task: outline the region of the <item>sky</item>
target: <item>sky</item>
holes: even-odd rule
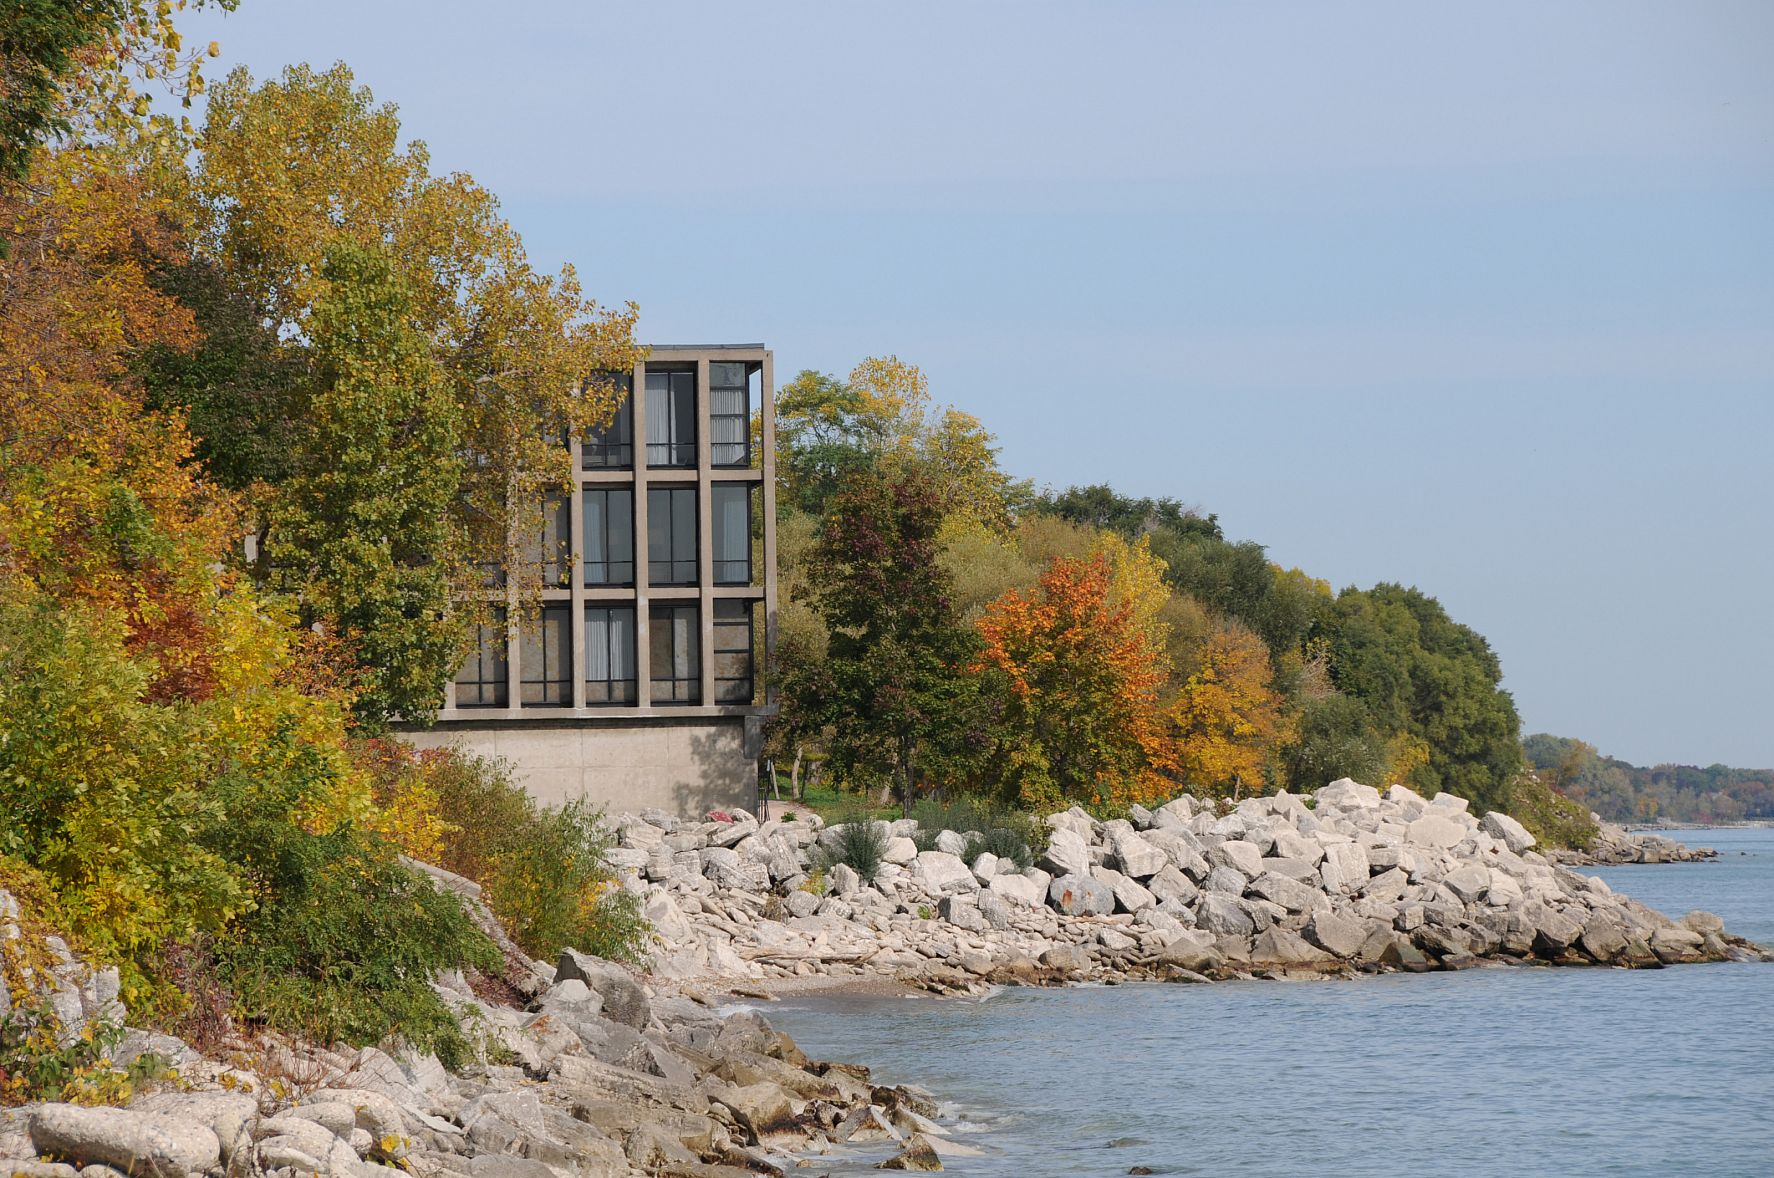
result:
[[[894,354],[925,369],[935,398],[976,414],[1001,441],[1004,467],[1049,487],[1106,482],[1129,494],[1176,497],[1333,585],[1415,584],[1492,642],[1528,731],[1577,736],[1630,761],[1774,765],[1774,5],[1712,2],[1272,3],[811,2],[675,3],[243,0],[233,15],[200,10],[185,21],[187,40],[221,42],[211,73],[343,60],[430,150],[435,171],[466,171],[495,193],[539,264],[574,263],[589,292],[607,304],[636,301],[646,342],[767,342],[780,381],[806,367],[842,375],[867,355]]]

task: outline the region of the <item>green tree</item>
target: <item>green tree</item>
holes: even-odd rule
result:
[[[1501,663],[1482,636],[1451,619],[1437,600],[1413,588],[1383,583],[1370,590],[1345,589],[1321,619],[1322,635],[1329,641],[1331,678],[1340,690],[1359,699],[1383,734],[1408,733],[1428,744],[1428,762],[1411,775],[1412,784],[1431,793],[1445,789],[1485,806],[1505,808],[1510,786],[1522,767],[1519,720],[1511,695],[1500,687]]]
[[[802,716],[831,725],[830,764],[841,776],[870,785],[897,784],[908,809],[920,767],[940,778],[949,777],[977,748],[978,689],[967,669],[977,645],[976,637],[955,618],[948,575],[939,560],[945,505],[936,483],[914,467],[886,473],[866,472],[852,476],[834,498],[814,552],[813,577],[805,592],[826,623],[830,635],[823,663],[783,685],[792,707]]]
[[[318,381],[301,406],[305,443],[295,472],[278,493],[273,541],[307,621],[333,627],[369,675],[356,704],[359,716],[378,726],[397,716],[422,716],[437,708],[441,686],[460,660],[461,629],[450,609],[450,586],[465,545],[451,514],[460,486],[458,408],[425,339],[413,329],[411,295],[380,250],[341,240],[329,249],[320,274],[327,287],[316,297],[308,328]]]

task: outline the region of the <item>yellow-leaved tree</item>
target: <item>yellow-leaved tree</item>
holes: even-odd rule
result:
[[[1291,735],[1282,695],[1273,688],[1270,652],[1259,636],[1241,626],[1229,625],[1208,640],[1200,667],[1183,685],[1169,711],[1166,729],[1165,767],[1192,791],[1233,797],[1262,792],[1272,754]]]

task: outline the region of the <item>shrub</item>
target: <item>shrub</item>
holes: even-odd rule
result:
[[[920,825],[912,838],[921,851],[934,849],[937,836],[945,829],[968,835],[963,857],[970,862],[981,853],[988,851],[1002,858],[1012,859],[1022,870],[1032,865],[1037,850],[1045,847],[1045,826],[1030,815],[975,798],[961,797],[949,801],[925,800],[914,808],[913,815]]]
[[[836,845],[825,849],[822,866],[828,867],[843,864],[853,868],[864,881],[873,881],[883,864],[889,838],[885,824],[874,821],[867,813],[859,811],[846,817],[845,821],[834,825]]]
[[[365,753],[375,768],[375,793],[384,806],[399,796],[431,798],[439,828],[435,863],[481,884],[485,901],[523,949],[536,957],[549,958],[566,946],[611,959],[638,960],[644,955],[648,931],[634,897],[619,887],[604,858],[614,839],[598,811],[576,801],[561,807],[541,807],[513,781],[503,765],[449,748],[418,753],[394,741],[374,741]]]
[[[1600,832],[1586,806],[1557,792],[1531,772],[1524,772],[1512,783],[1508,811],[1519,821],[1545,846],[1587,850]]]

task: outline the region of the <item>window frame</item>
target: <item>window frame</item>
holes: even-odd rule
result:
[[[712,584],[719,586],[748,586],[753,584],[754,570],[752,539],[757,510],[753,488],[759,485],[752,482],[712,482],[710,486],[710,512],[712,559]],[[723,524],[722,498],[735,492],[743,498],[745,510],[743,532],[739,544],[743,559],[723,558],[723,539],[729,539]],[[738,577],[728,575],[733,565],[743,565],[743,575]]]
[[[632,706],[638,702],[637,612],[634,603],[616,603],[590,602],[583,609],[586,655],[585,706],[594,708]],[[625,615],[631,674],[625,678],[612,675],[601,680],[590,676],[593,665],[591,639],[593,613],[605,614],[605,665],[613,668],[618,661],[615,637],[620,631],[615,624],[619,615]]]
[[[623,391],[615,414],[607,425],[600,429],[588,430],[581,442],[580,469],[585,470],[630,470],[634,468],[633,378],[631,373],[616,373],[607,378]]]
[[[464,661],[452,681],[454,689],[454,706],[459,709],[474,709],[508,708],[510,704],[510,674],[509,628],[504,607],[493,607],[490,620],[476,623],[475,648]],[[463,687],[472,687],[475,700],[464,702]],[[487,664],[490,658],[495,664],[495,674],[489,676]],[[476,677],[465,680],[463,676],[473,665]],[[486,699],[489,689],[494,698]]]
[[[717,704],[735,704],[748,705],[754,702],[756,695],[756,601],[746,598],[716,598],[712,612],[714,673],[714,699]],[[722,674],[722,658],[726,656],[744,655],[745,673],[743,677]],[[730,693],[723,690],[723,684],[744,684],[743,693]],[[744,646],[731,645],[732,632],[743,631]],[[731,612],[744,621],[742,626],[734,624],[735,618],[723,618],[723,612]],[[724,635],[729,638],[729,644],[723,644]]]
[[[570,708],[573,704],[573,647],[571,606],[565,602],[545,602],[535,612],[534,619],[526,619],[519,636],[520,650],[519,700],[522,708]],[[563,635],[554,645],[563,665],[556,674],[551,674],[549,630],[552,621]],[[540,687],[540,700],[528,699],[531,687]],[[532,650],[541,654],[542,658],[531,658]]]
[[[698,488],[694,486],[648,486],[648,521],[647,565],[648,587],[680,587],[699,585],[700,520],[699,515]],[[688,548],[689,558],[681,559],[678,555],[678,516],[674,504],[677,495],[688,495],[690,504]],[[654,557],[654,543],[662,528],[667,555],[662,561]],[[667,565],[666,577],[662,579],[655,573],[656,565]],[[656,496],[666,496],[667,509],[659,511]],[[687,577],[679,574],[685,567],[689,570]]]
[[[586,484],[581,487],[581,514],[580,545],[581,584],[588,588],[633,587],[636,571],[634,513],[634,487],[630,485],[614,485]],[[612,538],[622,535],[621,529],[612,527],[610,505],[611,496],[621,496],[627,499],[626,561],[611,558]],[[602,496],[603,506],[601,514],[604,524],[601,547],[605,559],[597,560],[593,558],[591,497]],[[604,573],[603,579],[594,579],[594,573],[601,569]],[[624,568],[628,571],[625,578],[616,575]]]
[[[751,467],[753,457],[751,435],[752,393],[751,384],[752,366],[744,361],[709,361],[709,424],[711,467],[725,469],[742,469]],[[741,410],[738,414],[717,411],[719,393],[731,393],[737,391],[741,396]],[[737,420],[740,442],[718,440],[720,423]],[[715,374],[718,369],[736,369],[739,373],[739,384],[717,383]],[[732,455],[737,447],[737,457]]]
[[[658,601],[649,604],[649,700],[654,707],[699,706],[702,701],[702,681],[700,613],[696,602]],[[688,669],[685,675],[676,675],[677,653],[675,638],[677,616],[687,614],[690,620],[686,650]],[[667,635],[666,658],[657,657],[661,633]]]
[[[645,390],[649,438],[646,444],[646,463],[650,469],[693,469],[698,465],[697,454],[698,435],[696,374],[694,368],[667,368],[647,370]],[[662,404],[656,402],[653,384],[656,377],[664,382]],[[660,431],[665,440],[657,443],[651,440],[656,423],[662,420]]]

